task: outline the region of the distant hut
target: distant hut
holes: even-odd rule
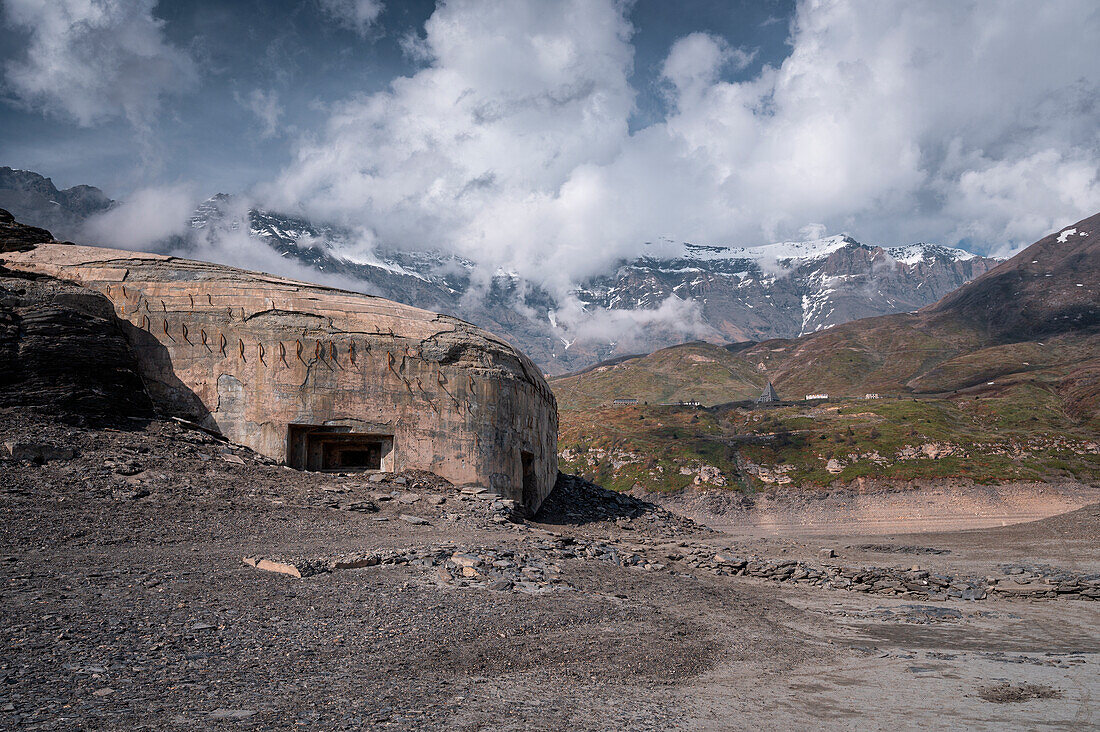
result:
[[[756,403],[759,404],[775,403],[781,401],[772,383],[769,381],[760,396],[756,399]]]

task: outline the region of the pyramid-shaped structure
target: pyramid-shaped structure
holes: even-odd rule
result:
[[[758,403],[767,403],[780,401],[777,393],[772,383],[769,381],[761,394],[756,401]]]

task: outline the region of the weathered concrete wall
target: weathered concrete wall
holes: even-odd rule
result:
[[[392,469],[428,469],[458,484],[479,483],[534,510],[553,486],[557,472],[557,413],[555,399],[536,365],[508,344],[466,322],[377,298],[191,260],[74,245],[42,244],[31,251],[4,255],[9,267],[52,275],[95,289],[111,301],[137,354],[148,391],[163,409],[208,423],[231,439],[277,459],[287,459],[287,424],[327,425],[394,437]],[[530,454],[528,489],[524,495],[523,452]]]

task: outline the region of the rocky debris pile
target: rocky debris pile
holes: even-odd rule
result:
[[[524,512],[522,505],[515,500],[503,498],[484,486],[475,485],[455,486],[445,479],[429,472],[413,470],[400,473],[374,473],[366,480],[375,491],[370,494],[375,507],[361,510],[378,510],[378,504],[390,502],[406,506],[417,504],[438,507],[449,506],[436,512],[436,517],[455,520],[469,514],[499,524],[523,522]],[[344,487],[326,487],[327,492],[347,491],[346,483]],[[331,499],[327,503],[333,507],[346,507],[338,501]],[[419,523],[414,516],[402,516],[408,523]],[[356,478],[356,473],[343,477]]]
[[[928,547],[912,545],[863,544],[854,547],[860,550],[872,552],[923,555],[939,555],[950,554],[950,550]]]
[[[1081,575],[1055,570],[1024,573],[1018,566],[1006,569],[1006,577],[957,577],[935,573],[915,567],[910,569],[871,567],[857,568],[829,565],[816,566],[794,559],[775,560],[756,557],[745,558],[730,550],[716,552],[697,548],[682,554],[669,555],[689,566],[723,575],[749,576],[781,582],[789,582],[839,590],[897,596],[921,600],[982,600],[989,597],[1100,600],[1100,575]]]
[[[1100,574],[1082,575],[1045,565],[1006,564],[999,567],[1006,577],[998,580],[991,591],[999,595],[1009,597],[1020,597],[1100,600]]]
[[[491,590],[535,593],[572,587],[559,579],[561,567],[548,561],[546,555],[531,551],[502,548],[460,548],[450,542],[436,546],[401,549],[385,549],[336,557],[294,560],[274,559],[256,556],[244,557],[243,562],[258,569],[303,578],[331,572],[372,567],[406,566],[437,570],[432,577],[438,581],[461,586],[479,586]]]
[[[439,577],[447,581],[444,571],[459,586],[480,585],[490,590],[511,590],[530,592],[541,592],[557,589],[572,589],[571,585],[560,577],[562,568],[559,562],[571,560],[608,562],[620,567],[631,567],[648,571],[658,571],[666,568],[665,564],[651,560],[644,555],[645,547],[636,547],[637,552],[602,541],[551,534],[546,538],[527,536],[525,546],[518,551],[504,548],[469,550],[455,553],[444,563]]]
[[[619,528],[638,531],[641,535],[660,536],[673,536],[711,531],[685,517],[670,512],[652,503],[629,495],[608,490],[577,476],[559,473],[555,487],[544,501],[539,511],[532,520],[538,523],[564,525],[581,525],[599,522],[615,523]]]
[[[1049,686],[1025,683],[1021,684],[1006,682],[980,688],[977,696],[988,702],[997,703],[1016,703],[1029,701],[1035,699],[1058,699],[1062,697],[1062,692]]]
[[[646,555],[653,547],[634,545],[628,547],[592,539],[572,537],[546,532],[544,536],[525,536],[518,544],[490,547],[462,547],[450,542],[432,546],[374,550],[362,553],[320,558],[291,559],[250,556],[243,557],[243,563],[261,570],[302,578],[343,570],[393,566],[407,566],[436,571],[431,575],[437,582],[462,587],[473,587],[496,591],[513,591],[533,594],[557,590],[573,589],[572,585],[562,578],[562,562],[569,560],[607,562],[620,567],[630,567],[646,571],[664,571],[668,566]]]

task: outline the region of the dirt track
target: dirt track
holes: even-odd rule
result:
[[[874,537],[875,549],[857,549],[867,538],[762,539],[698,530],[642,504],[610,502],[597,495],[573,517],[551,510],[522,525],[502,521],[488,501],[412,475],[404,485],[290,471],[171,424],[134,422],[93,429],[10,412],[0,413],[0,442],[15,440],[77,451],[42,463],[0,459],[3,660],[0,666],[0,725],[16,729],[253,728],[299,725],[321,729],[742,729],[1038,726],[1040,722],[1082,728],[1099,723],[1092,710],[1100,696],[1100,606],[1096,602],[1004,600],[927,602],[718,574],[684,555],[730,548],[770,558],[813,558],[827,541],[846,563],[906,567],[917,563],[956,573],[994,572],[1003,562],[1074,564],[1079,572],[1096,571],[1100,508],[1019,527],[930,535]],[[253,568],[241,559],[258,556],[324,571],[301,579]],[[360,569],[334,569],[337,558],[386,557]],[[1019,703],[984,700],[1028,696],[1024,683],[1045,691]],[[891,547],[941,548],[950,553],[913,555]]]

